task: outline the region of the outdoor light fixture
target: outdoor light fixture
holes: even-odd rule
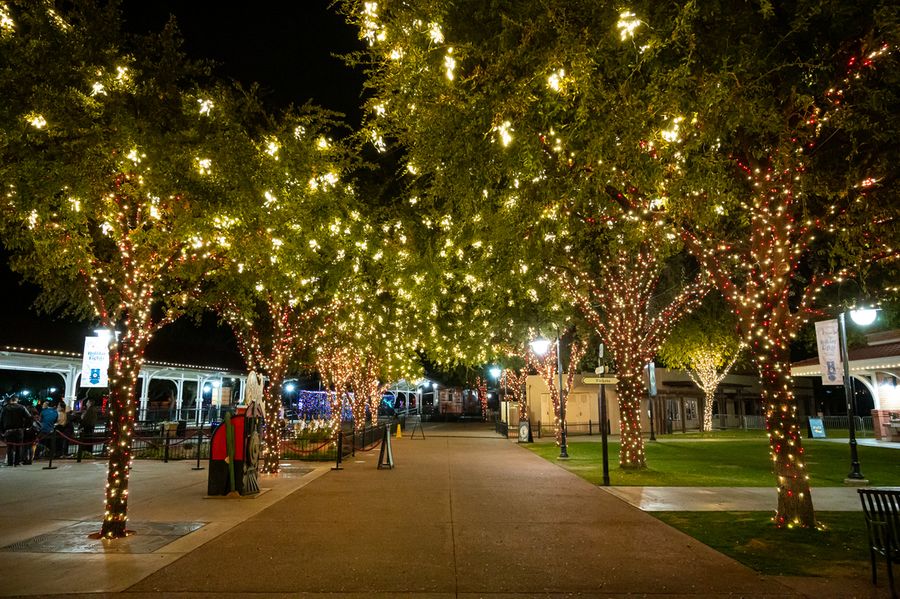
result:
[[[498,380],[502,373],[502,369],[501,368],[497,366],[493,366],[488,371],[491,377]]]
[[[296,388],[296,385],[293,383],[287,383],[284,387],[285,391],[289,393],[293,392]]]
[[[861,472],[858,455],[855,425],[855,400],[852,381],[850,373],[850,361],[847,343],[846,323],[845,312],[842,311],[838,316],[838,325],[843,367],[843,382],[848,415],[849,443],[851,454],[851,470],[846,479],[853,481],[863,481],[866,479]],[[866,326],[873,323],[877,314],[877,309],[867,308],[849,310],[850,317],[857,325]]]
[[[858,308],[850,311],[850,316],[854,323],[861,326],[867,326],[871,324],[875,321],[877,314],[877,309],[869,308]]]
[[[206,383],[203,387],[203,391],[206,392],[207,392],[211,391],[212,387],[209,383]]]
[[[530,346],[532,350],[536,355],[541,356],[545,355],[549,350],[551,344],[550,340],[543,337],[538,337],[530,342]]]

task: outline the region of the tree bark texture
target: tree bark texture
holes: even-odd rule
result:
[[[108,423],[109,433],[109,455],[105,496],[105,510],[100,533],[103,538],[121,538],[127,536],[127,516],[130,472],[132,459],[132,445],[135,419],[137,382],[141,367],[143,350],[124,341],[111,352],[111,369]]]
[[[790,373],[790,362],[786,351],[771,351],[761,355],[756,361],[759,372],[762,395],[770,444],[770,451],[778,493],[778,503],[775,519],[777,527],[815,527],[816,523],[805,460],[801,431]]]
[[[639,366],[629,368],[623,365],[617,374],[618,380],[617,388],[621,434],[620,467],[627,469],[640,469],[646,467],[646,461],[641,426],[641,403],[645,394],[645,388],[643,382],[643,370]]]

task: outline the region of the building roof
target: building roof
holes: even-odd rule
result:
[[[883,344],[875,345],[859,348],[849,350],[850,362],[884,358],[898,358],[894,361],[900,361],[900,341]],[[793,368],[812,366],[817,366],[819,363],[819,357],[814,357],[791,364]]]

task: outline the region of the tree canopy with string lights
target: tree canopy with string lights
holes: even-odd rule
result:
[[[39,306],[93,319],[97,324],[120,332],[111,345],[110,392],[110,448],[102,536],[111,538],[125,536],[137,381],[147,345],[158,329],[178,317],[197,294],[201,277],[215,270],[220,247],[209,226],[221,205],[202,175],[206,145],[221,122],[216,112],[220,90],[206,83],[206,66],[188,61],[181,52],[178,34],[171,24],[160,33],[137,38],[120,33],[117,6],[84,2],[64,13],[45,3],[0,2],[0,127],[0,183],[3,187],[2,221],[4,246],[11,252],[11,268],[41,288]]]

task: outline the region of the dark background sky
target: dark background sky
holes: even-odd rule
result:
[[[362,76],[343,64],[336,56],[361,47],[355,31],[344,23],[343,18],[328,8],[331,0],[298,0],[282,2],[225,3],[220,0],[123,0],[126,29],[137,32],[159,30],[174,15],[184,38],[186,52],[193,57],[211,59],[218,63],[217,71],[220,76],[246,84],[260,83],[264,100],[271,109],[309,102],[346,114],[350,125],[358,125]],[[79,323],[38,314],[30,307],[38,291],[35,287],[22,283],[20,277],[8,270],[6,253],[0,253],[0,277],[3,308],[0,312],[0,346],[8,345],[80,351],[93,323]],[[199,325],[180,321],[160,332],[147,351],[147,358],[237,368],[244,367],[229,331],[217,325],[211,316]]]

